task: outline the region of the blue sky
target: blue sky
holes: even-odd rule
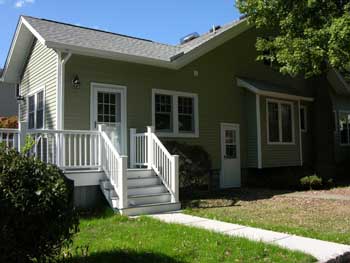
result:
[[[174,44],[178,43],[180,38],[188,33],[195,32],[203,33],[209,30],[212,25],[217,25],[224,24],[238,18],[240,13],[235,9],[235,0],[131,0],[102,0],[98,1],[66,0],[0,0],[0,68],[4,65],[8,51],[17,23],[18,19],[21,14],[60,21],[114,32],[153,40],[164,43]]]

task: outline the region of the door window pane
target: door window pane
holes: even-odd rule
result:
[[[236,131],[234,130],[225,130],[225,158],[228,159],[235,159],[237,158],[237,154],[236,135]]]
[[[168,95],[162,95],[156,94],[155,97],[155,111],[156,109],[155,116],[155,127],[157,131],[162,131],[171,132],[173,128],[172,125],[172,97]]]
[[[279,112],[278,107],[279,109],[278,103],[269,102],[268,105],[268,112],[269,132],[269,141],[272,142],[279,142]]]
[[[292,108],[290,104],[281,104],[282,123],[282,142],[286,143],[290,143],[293,141],[293,137],[292,118]]]

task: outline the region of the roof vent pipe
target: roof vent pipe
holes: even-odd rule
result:
[[[196,32],[195,32],[193,33],[192,33],[180,39],[180,43],[183,44],[187,43],[201,36]]]

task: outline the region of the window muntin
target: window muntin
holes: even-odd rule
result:
[[[45,111],[45,104],[44,91],[42,90],[28,97],[28,117],[27,115],[28,121],[28,129],[43,129],[44,127]]]
[[[172,110],[173,106],[173,101],[172,96],[168,95],[155,94],[155,127],[156,131],[167,132],[172,132],[173,130],[173,117],[172,119],[173,114]]]
[[[307,110],[305,106],[301,106],[300,109],[300,125],[301,131],[306,132],[307,132]]]
[[[344,112],[339,112],[339,127],[340,143],[343,145],[350,145],[350,113]]]
[[[237,149],[236,134],[236,130],[226,130],[225,133],[225,159],[237,159]]]
[[[156,132],[163,137],[198,137],[198,98],[197,94],[167,90],[154,89],[152,92],[153,110],[153,115],[152,117]]]
[[[293,104],[288,102],[284,102],[271,100],[267,100],[267,123],[268,143],[273,144],[290,144],[294,143],[294,127],[293,108]]]
[[[186,132],[193,133],[194,131],[194,98],[190,97],[184,97],[180,96],[182,97],[178,97],[178,115],[179,131],[182,132]]]

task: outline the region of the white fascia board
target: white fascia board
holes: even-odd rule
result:
[[[46,46],[46,42],[44,38],[36,31],[24,17],[21,17],[21,21],[31,32],[38,40],[39,42],[45,46]]]
[[[248,89],[250,92],[263,96],[272,97],[285,99],[294,100],[296,101],[301,100],[311,102],[315,101],[314,100],[314,98],[310,97],[306,97],[294,95],[289,94],[270,91],[261,90],[255,87],[249,83],[239,78],[237,78],[237,84],[240,88],[241,87]]]

